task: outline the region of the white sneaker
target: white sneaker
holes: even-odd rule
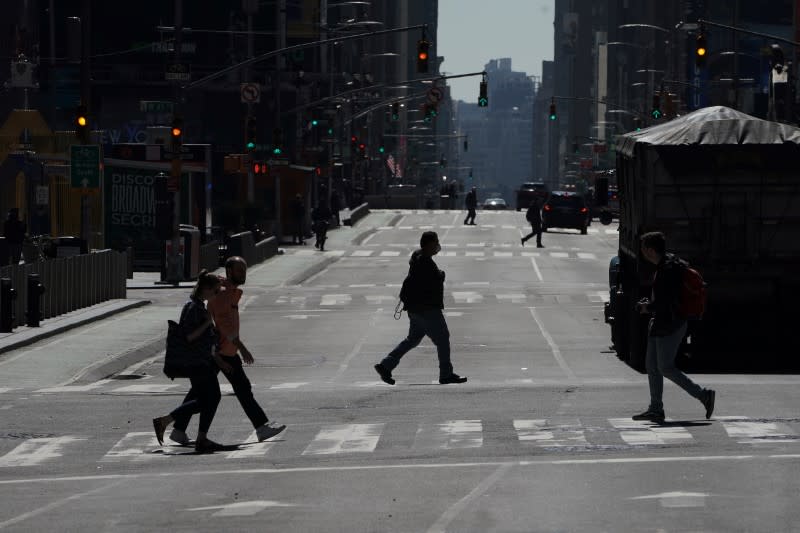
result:
[[[269,422],[256,429],[256,433],[258,441],[261,442],[277,435],[283,431],[287,427],[284,425],[276,425],[275,422]]]
[[[184,431],[173,428],[169,436],[170,440],[181,445],[185,446],[190,444],[190,439]]]

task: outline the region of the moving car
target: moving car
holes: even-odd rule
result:
[[[561,191],[552,191],[542,208],[542,230],[545,231],[551,227],[579,229],[583,235],[588,233],[588,229],[591,219],[588,207],[583,196],[573,192]]]
[[[486,199],[483,203],[483,209],[488,210],[504,210],[507,208],[507,204],[503,198],[495,197]]]
[[[526,182],[521,185],[516,194],[516,211],[527,210],[531,202],[536,197],[540,202],[544,202],[548,195],[548,188],[546,184],[541,182]]]

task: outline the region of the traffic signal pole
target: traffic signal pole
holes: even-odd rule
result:
[[[177,137],[172,131],[172,153],[171,178],[177,186],[174,192],[174,210],[173,214],[171,247],[170,252],[167,256],[167,282],[177,285],[182,279],[182,274],[180,248],[180,189],[182,172],[181,145],[175,141],[176,137],[182,139],[182,132]],[[181,58],[183,21],[182,14],[182,0],[175,0],[175,65],[181,65]],[[173,113],[173,121],[180,116],[181,108],[183,102],[180,83],[175,84],[176,101]]]

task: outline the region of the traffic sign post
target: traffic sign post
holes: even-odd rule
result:
[[[260,95],[261,91],[259,85],[255,83],[241,83],[240,90],[241,102],[249,104],[260,103]]]
[[[100,188],[100,145],[72,145],[70,153],[70,182],[72,188],[81,189],[86,193],[98,193]]]

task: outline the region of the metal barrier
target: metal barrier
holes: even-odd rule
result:
[[[343,221],[344,225],[349,226],[353,226],[356,222],[370,213],[368,203],[364,203],[351,210],[349,217]]]
[[[45,319],[64,314],[77,309],[90,306],[107,300],[126,297],[127,253],[110,250],[101,250],[93,253],[42,261],[21,265],[8,266],[0,268],[0,278],[10,278],[17,295],[14,302],[15,326],[23,324],[26,316],[28,293],[26,289],[28,274],[37,274],[45,290],[41,297],[41,318]]]
[[[212,272],[220,267],[219,246],[219,242],[216,240],[212,240],[200,246],[200,270],[204,269],[210,272]]]
[[[228,256],[239,256],[243,257],[249,266],[259,263],[277,254],[278,248],[278,241],[276,237],[270,237],[255,244],[252,232],[249,231],[236,234],[230,237],[227,247]]]

